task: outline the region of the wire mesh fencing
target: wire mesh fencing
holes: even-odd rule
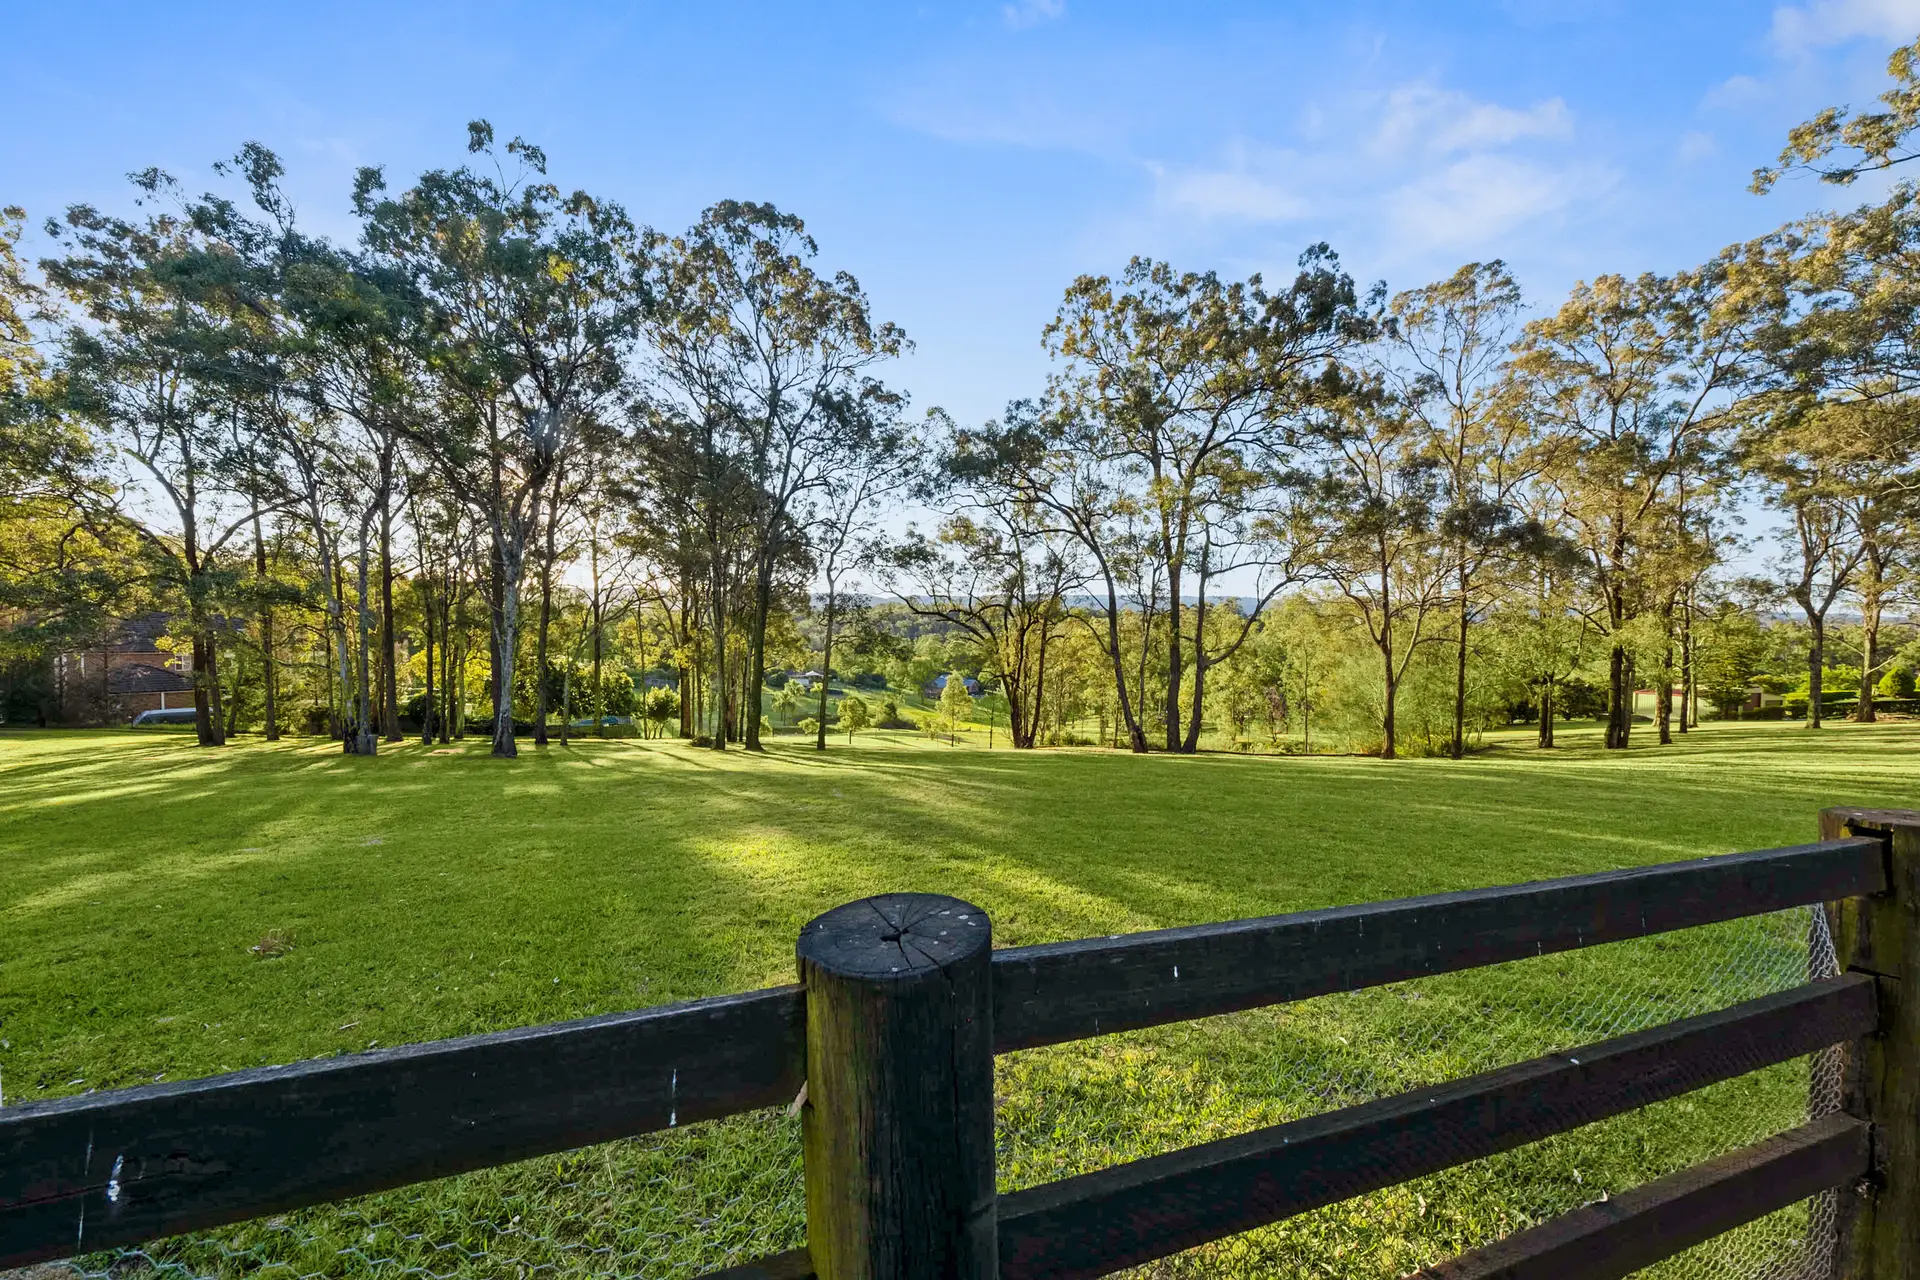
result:
[[[1006,1055],[996,1069],[997,1159],[1003,1192],[1369,1100],[1717,1009],[1836,972],[1824,915],[1815,907],[1215,1018]],[[85,1276],[193,1280],[455,1280],[509,1278],[680,1280],[805,1243],[799,1120],[776,1110],[605,1144],[124,1250],[88,1255],[64,1266]],[[1827,1113],[1839,1105],[1838,1059],[1831,1051],[1750,1074],[1670,1101],[1161,1260],[1129,1274],[1146,1277],[1395,1276]],[[1664,1262],[1647,1273],[1668,1280],[1814,1280],[1827,1274],[1833,1215],[1825,1196],[1782,1211]]]

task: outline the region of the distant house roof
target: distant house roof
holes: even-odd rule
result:
[[[173,621],[172,615],[161,612],[147,612],[121,621],[101,646],[105,651],[120,653],[149,653],[162,651],[160,642],[166,636]]]
[[[191,680],[174,671],[144,663],[128,663],[110,668],[107,673],[107,686],[110,693],[118,695],[149,693],[186,692],[193,688]]]

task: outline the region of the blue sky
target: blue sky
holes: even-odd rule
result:
[[[1303,245],[1328,240],[1360,279],[1411,288],[1473,259],[1507,258],[1535,305],[1549,305],[1577,280],[1607,271],[1672,270],[1820,204],[1866,197],[1793,181],[1764,199],[1745,192],[1749,171],[1776,154],[1788,126],[1830,102],[1868,103],[1883,85],[1886,52],[1920,33],[1920,0],[1798,0],[1797,4],[1511,0],[1472,4],[1097,4],[1090,0],[986,0],[940,5],[132,6],[39,3],[15,9],[0,60],[10,119],[0,141],[0,197],[41,218],[76,200],[125,205],[127,171],[157,163],[199,186],[213,161],[253,138],[281,152],[306,225],[348,236],[347,187],[355,166],[383,163],[395,179],[461,158],[465,121],[480,115],[547,148],[557,181],[622,201],[640,221],[678,230],[719,197],[769,200],[806,218],[827,266],[851,270],[918,347],[893,375],[916,399],[977,420],[1044,381],[1039,333],[1075,273],[1119,270],[1133,253],[1165,258],[1182,268],[1285,275]]]

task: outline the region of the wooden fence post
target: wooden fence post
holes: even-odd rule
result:
[[[1875,834],[1888,842],[1887,891],[1828,905],[1838,959],[1842,968],[1874,974],[1881,1004],[1880,1030],[1848,1049],[1844,1074],[1843,1108],[1871,1124],[1873,1173],[1858,1193],[1843,1188],[1838,1194],[1838,1231],[1835,1275],[1843,1280],[1920,1280],[1920,992],[1913,989],[1920,980],[1920,811],[1830,808],[1821,813],[1822,838]]]
[[[997,1276],[990,956],[991,924],[979,907],[939,895],[895,894],[865,899],[831,910],[805,926],[797,946],[800,977],[806,989],[807,1078],[803,1125],[809,1254],[818,1280],[992,1280]]]

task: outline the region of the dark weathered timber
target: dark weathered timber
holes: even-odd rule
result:
[[[1290,1001],[1654,934],[1787,908],[1878,892],[1884,887],[1884,861],[1878,840],[1848,838],[1767,851],[1727,855],[1606,873],[1216,924],[1003,950],[993,957],[997,1053]]]
[[[1681,1094],[1864,1034],[1876,1025],[1875,983],[1862,975],[1845,975],[1663,1026],[1436,1086],[1067,1179],[1003,1197],[998,1216],[1003,1280],[1034,1280],[1096,1276],[1492,1154]]]
[[[817,1280],[809,1251],[803,1247],[706,1274],[697,1280]]]
[[[1887,860],[1886,891],[1872,897],[1833,902],[1828,908],[1840,965],[1854,972],[1873,975],[1879,984],[1883,1017],[1877,1034],[1848,1047],[1843,1072],[1843,1107],[1872,1125],[1874,1170],[1859,1194],[1845,1191],[1837,1199],[1834,1275],[1842,1280],[1920,1276],[1920,1071],[1920,907],[1920,811],[1832,807],[1820,815],[1822,835],[1872,835],[1881,842]]]
[[[796,986],[540,1027],[436,1042],[0,1110],[0,1268],[140,1241],[792,1100],[804,1075],[804,998]]]
[[[1837,1113],[1766,1140],[1582,1208],[1415,1274],[1425,1280],[1617,1280],[1707,1239],[1819,1193],[1862,1177],[1869,1167],[1869,1129],[1862,1121]]]
[[[820,1280],[991,1280],[996,1274],[990,923],[979,907],[945,896],[894,893],[847,904],[810,921],[798,939],[798,964],[807,996],[807,1099],[802,1111],[809,1255]]]

